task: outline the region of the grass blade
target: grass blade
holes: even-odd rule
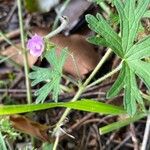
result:
[[[136,115],[134,117],[130,117],[126,119],[124,119],[120,121],[107,125],[99,129],[100,134],[103,135],[118,129],[127,125],[134,122],[139,120],[144,117],[145,117],[145,114],[140,114]]]
[[[126,111],[121,107],[116,106],[99,102],[92,100],[90,100],[84,99],[79,101],[73,102],[69,102],[51,103],[39,104],[35,104],[13,105],[6,105],[0,106],[0,115],[9,115],[13,114],[22,113],[31,112],[41,110],[52,108],[59,107],[67,107],[73,109],[79,110],[92,112],[106,114],[115,115],[126,114]]]

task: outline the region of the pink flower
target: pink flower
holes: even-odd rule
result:
[[[30,54],[36,57],[42,56],[41,55],[44,50],[44,41],[42,37],[36,34],[33,36],[32,37],[32,38],[28,40],[27,44],[27,48],[30,50]]]

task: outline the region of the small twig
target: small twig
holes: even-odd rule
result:
[[[78,86],[78,83],[73,79],[69,77],[64,74],[61,76],[66,80],[67,80],[77,86]]]
[[[3,34],[0,30],[0,35],[3,40],[4,40],[13,47],[18,50],[19,53],[20,51],[20,49],[11,42],[7,37],[7,35]]]
[[[51,38],[59,33],[65,29],[68,24],[68,18],[66,16],[62,16],[61,18],[60,16],[61,25],[55,30],[51,32],[47,35],[44,37],[47,39]]]
[[[20,33],[20,29],[15,29],[17,30],[14,30],[10,32],[5,35],[7,38],[13,38],[19,35]],[[4,36],[0,37],[0,43],[4,41],[4,37],[2,37]]]
[[[0,22],[0,26],[2,24],[7,24],[12,17],[17,7],[17,6],[16,2],[15,2],[10,11],[8,15],[7,16],[7,17],[4,21]]]
[[[120,141],[120,144],[115,147],[114,150],[119,150],[121,146],[122,147],[131,137],[130,133],[121,143]]]
[[[110,144],[115,137],[117,132],[113,132],[110,136],[108,140],[107,138],[107,142],[102,146],[102,150],[108,149],[106,148],[109,144],[110,146]]]
[[[9,59],[19,54],[19,52],[16,52],[6,57],[4,57],[4,58],[0,60],[0,64]]]
[[[137,139],[136,135],[135,128],[134,124],[130,124],[131,136],[134,146],[134,150],[139,150],[138,140]]]

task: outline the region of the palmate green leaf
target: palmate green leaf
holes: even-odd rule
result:
[[[107,99],[112,98],[118,95],[119,91],[120,92],[124,85],[125,75],[124,63],[123,62],[122,68],[117,79],[111,88],[107,93],[107,98],[109,98]]]
[[[99,36],[93,36],[91,37],[90,37],[87,39],[89,43],[96,45],[100,45],[106,47],[111,47],[111,45],[109,45],[109,43],[103,38]]]
[[[119,0],[115,0],[114,3],[116,7],[120,17],[120,27],[122,35],[121,34],[122,40],[122,47],[124,52],[128,51],[133,45],[135,38],[136,37],[139,25],[139,22],[142,17],[146,11],[147,8],[150,1],[148,0],[142,0],[139,2],[137,7],[136,8],[135,1],[136,0],[127,0],[124,2],[123,2]]]
[[[121,39],[117,34],[109,25],[100,14],[97,14],[96,17],[95,17],[91,15],[86,15],[86,19],[88,23],[89,28],[94,31],[98,34],[102,36],[109,46],[118,56],[123,57],[123,55],[121,43]]]
[[[32,68],[33,72],[30,73],[29,76],[30,79],[35,79],[33,80],[31,85],[34,86],[39,83],[43,81],[45,81],[45,82],[50,79],[52,78],[52,72],[51,74],[50,69],[46,68],[36,67],[38,66],[33,66]]]
[[[132,116],[136,113],[137,107],[137,103],[139,103],[142,109],[144,109],[144,105],[143,100],[140,94],[139,90],[137,86],[135,74],[133,70],[134,69],[129,68],[129,65],[125,62],[123,62],[122,68],[118,77],[116,81],[107,94],[107,98],[112,98],[116,96],[120,91],[123,87],[124,89],[124,106],[128,113]]]
[[[52,92],[53,99],[54,99],[56,103],[58,100],[58,96],[60,92],[60,85],[62,73],[62,69],[67,56],[67,54],[66,49],[63,49],[61,55],[58,57],[56,54],[55,47],[52,47],[48,50],[47,50],[44,57],[46,58],[51,65],[51,68],[47,68],[33,67],[33,72],[30,73],[29,76],[33,81],[32,82],[32,86],[34,86],[39,83],[42,82],[46,83],[40,88],[40,89],[35,92],[35,96],[37,96],[36,101],[36,103],[44,102],[44,101],[50,92]]]
[[[146,86],[150,89],[150,63],[139,60],[132,60],[134,61],[130,61],[130,65],[137,75],[138,76],[142,79]]]
[[[143,106],[143,101],[138,89],[137,86],[135,75],[133,71],[129,68],[128,64],[126,64],[125,69],[126,72],[125,77],[124,87],[125,91],[124,100],[124,105],[128,113],[132,116],[136,113],[136,109],[137,107],[136,103],[138,102],[142,104]]]
[[[36,111],[48,109],[58,107],[67,107],[73,109],[84,111],[86,111],[98,113],[105,114],[115,115],[126,114],[126,111],[121,107],[116,106],[109,104],[104,103],[93,100],[87,99],[83,99],[75,102],[64,102],[52,103],[36,104],[32,104],[14,105],[4,105],[0,106],[0,115],[7,115],[23,113],[31,112]]]
[[[144,13],[143,17],[146,18],[150,18],[150,10],[148,10]]]
[[[129,61],[137,59],[141,59],[147,57],[149,57],[150,55],[150,36],[147,37],[140,41],[130,48],[130,50],[126,53],[125,58]]]
[[[123,61],[123,63],[122,68],[116,81],[109,91],[108,90],[107,97],[110,98],[115,97],[122,90],[120,89],[124,89],[124,106],[129,114],[132,116],[136,113],[137,107],[137,103],[138,103],[144,111],[144,107],[143,100],[140,94],[137,84],[136,79],[136,75],[142,79],[149,86],[150,82],[149,81],[150,79],[146,78],[145,76],[149,77],[150,71],[149,65],[144,63],[146,62],[141,62],[140,59],[150,56],[150,38],[148,37],[135,44],[134,44],[139,27],[141,18],[142,18],[145,13],[149,3],[150,3],[150,0],[141,0],[137,2],[136,0],[127,0],[123,1],[119,0],[114,0],[114,5],[116,6],[119,16],[120,20],[121,42],[118,38],[113,30],[107,23],[100,15],[97,15],[96,18],[92,16],[88,16],[87,19],[88,24],[89,22],[89,27],[99,35],[102,37],[94,37],[90,38],[90,42],[96,44],[110,47]],[[141,65],[143,67],[142,68],[137,66]],[[116,42],[117,38],[119,42]],[[116,44],[117,46],[114,45]]]

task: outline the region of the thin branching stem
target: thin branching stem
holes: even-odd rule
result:
[[[47,39],[51,38],[59,33],[65,29],[68,24],[68,18],[66,16],[62,16],[61,18],[60,16],[61,25],[55,30],[51,32],[47,35],[44,37]]]
[[[111,50],[109,49],[105,54],[96,67],[91,74],[84,83],[80,86],[79,87],[78,91],[74,97],[71,101],[72,102],[77,101],[75,100],[79,100],[78,99],[82,93],[86,90],[87,86],[91,80],[99,70],[111,54]],[[71,109],[69,108],[67,108],[64,112],[60,119],[57,123],[53,133],[56,133],[60,127],[60,126],[64,121],[66,117],[69,113]],[[103,77],[102,76],[103,80],[101,80],[101,82],[109,77],[110,76],[105,76],[105,78]],[[113,75],[112,74],[111,71],[109,74]]]
[[[53,150],[57,150],[57,146],[59,142],[59,136],[57,136],[54,143]]]
[[[29,72],[29,67],[28,63],[27,54],[25,51],[25,45],[24,30],[23,22],[22,13],[22,0],[17,0],[18,9],[19,23],[21,35],[21,42],[23,50],[23,53],[24,67],[26,81],[27,95],[27,100],[29,104],[32,103],[31,90],[30,81],[28,76]]]
[[[66,8],[70,1],[71,0],[66,0],[63,4],[59,11],[58,12],[53,25],[52,30],[52,31],[56,29],[58,25],[59,19],[63,12]]]
[[[86,87],[89,83],[91,80],[102,66],[106,60],[107,60],[110,55],[111,55],[112,51],[111,49],[108,49],[104,56],[103,56],[101,60],[91,74],[86,80],[83,85]]]

